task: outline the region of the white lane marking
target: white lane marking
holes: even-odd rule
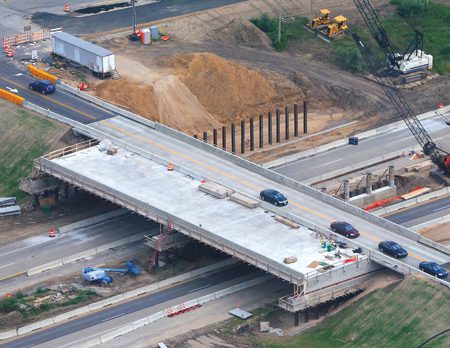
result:
[[[0,266],[0,268],[2,268],[15,264],[14,261],[13,263],[5,264],[7,265]]]
[[[19,90],[11,88],[7,86],[6,89],[8,89],[10,92],[15,93],[16,93],[17,95],[18,91]]]
[[[193,289],[187,292],[190,293],[195,292],[206,288],[211,286],[211,284],[209,284],[195,289]]]
[[[436,211],[444,210],[448,208],[450,208],[450,205],[446,205],[446,206],[441,207],[433,210],[433,212],[438,212]]]
[[[0,254],[0,257],[3,256],[11,254],[22,250],[36,246],[47,242],[49,241],[45,240],[44,241],[31,245],[17,249],[14,250],[6,253]]]
[[[316,166],[316,168],[319,167],[326,165],[327,165],[341,161],[343,159],[338,159],[336,160],[327,162]]]
[[[107,318],[101,321],[102,322],[108,321],[114,319],[115,319],[124,315],[125,315],[125,313],[121,313],[112,317]]]

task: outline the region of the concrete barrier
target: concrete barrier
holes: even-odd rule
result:
[[[36,330],[54,325],[54,323],[53,318],[49,318],[23,327],[18,328],[17,330],[17,334],[18,336],[29,333]]]
[[[81,307],[65,313],[63,313],[54,317],[53,316],[53,321],[55,324],[66,321],[77,316],[85,314],[89,312],[89,310],[88,306],[85,306]]]
[[[63,265],[77,261],[84,258],[92,256],[98,253],[96,248],[92,248],[94,249],[89,249],[85,251],[66,257],[62,259],[62,265]]]
[[[80,123],[78,122],[63,116],[55,113],[47,109],[45,109],[41,107],[31,103],[25,100],[23,103],[23,106],[28,109],[50,118],[61,122],[75,127]]]
[[[416,231],[418,231],[424,228],[434,225],[442,224],[446,223],[450,221],[450,215],[446,215],[420,224],[413,226],[410,228]]]
[[[146,318],[139,319],[131,323],[133,330],[135,330],[141,327],[148,325],[150,322],[148,317],[144,317]]]
[[[94,337],[85,342],[80,344],[81,345],[74,346],[74,348],[76,347],[79,348],[88,348],[98,346],[102,344],[100,337]]]
[[[58,232],[62,234],[74,231],[78,229],[99,224],[112,219],[124,216],[131,213],[126,209],[122,208],[111,211],[107,213],[96,216],[83,220],[58,228]]]
[[[134,330],[132,325],[130,324],[117,328],[110,332],[100,336],[100,340],[102,344],[103,344],[115,338],[130,332]]]
[[[63,265],[62,260],[57,260],[32,268],[27,270],[27,276],[29,276],[43,272],[47,270],[53,269],[59,267],[60,267]]]
[[[15,337],[18,335],[16,330],[9,330],[11,331],[1,332],[0,333],[0,341]]]
[[[124,296],[123,294],[119,294],[110,298],[89,304],[88,307],[90,312],[121,302],[124,300]]]
[[[158,283],[154,283],[144,287],[137,289],[129,291],[123,294],[124,300],[136,297],[159,290],[159,285]]]

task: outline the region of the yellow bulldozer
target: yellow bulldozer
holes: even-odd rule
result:
[[[311,19],[310,23],[307,23],[306,26],[309,29],[315,30],[327,25],[331,22],[330,17],[330,13],[332,12],[327,9],[322,9],[319,11],[319,15],[316,15],[316,17],[312,19]]]
[[[348,28],[348,20],[345,16],[340,15],[332,19],[331,23],[320,30],[322,34],[326,36],[329,39],[334,39],[343,35]]]

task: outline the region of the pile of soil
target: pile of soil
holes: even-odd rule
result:
[[[283,96],[279,96],[275,87],[262,73],[222,58],[214,54],[200,53],[194,53],[176,56],[168,62],[169,67],[174,68],[179,78],[199,100],[206,110],[214,115],[218,121],[225,124],[236,121],[241,116],[245,114],[254,114],[261,106],[283,100]]]
[[[150,85],[140,83],[136,83],[135,81],[124,78],[119,80],[108,80],[101,83],[96,87],[96,95],[101,98],[109,101],[121,107],[128,109],[137,114],[153,120],[158,120],[158,112],[156,107],[153,87]]]
[[[272,49],[271,41],[267,35],[256,27],[253,23],[243,18],[236,18],[224,26],[214,29],[211,39],[222,43],[228,45],[236,47],[243,46],[261,49]]]

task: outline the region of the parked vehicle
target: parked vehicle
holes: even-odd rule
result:
[[[29,88],[30,90],[34,90],[43,94],[47,94],[52,93],[56,91],[56,88],[54,84],[47,80],[36,80],[34,81],[29,83]]]
[[[447,270],[435,262],[431,261],[424,261],[419,264],[419,269],[428,274],[435,276],[439,278],[443,278],[447,276],[448,274]]]
[[[264,201],[270,202],[271,203],[277,206],[286,206],[288,203],[288,201],[284,195],[277,191],[273,189],[266,189],[260,192],[260,198]]]
[[[408,254],[407,250],[405,249],[397,243],[393,241],[381,241],[378,246],[380,251],[391,256],[398,258],[403,258],[407,256]]]
[[[333,221],[330,226],[331,230],[348,238],[355,238],[361,235],[359,232],[354,226],[349,223],[341,221]]]

